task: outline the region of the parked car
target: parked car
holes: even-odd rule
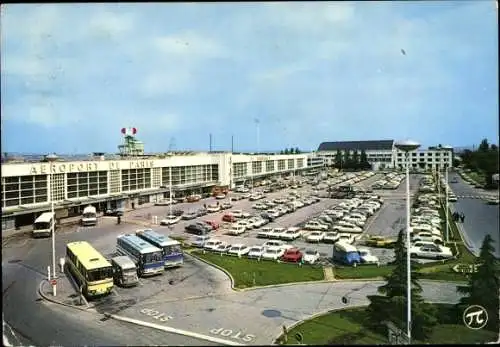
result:
[[[421,233],[416,233],[412,235],[411,240],[412,242],[419,241],[431,241],[434,243],[439,244],[443,244],[443,241],[441,237],[428,232],[419,232]]]
[[[320,253],[316,250],[308,249],[307,248],[303,254],[303,262],[309,264],[313,265],[314,264],[320,259]]]
[[[262,213],[261,212],[260,216],[265,219],[271,222],[275,220],[275,217],[274,217],[270,215],[266,212]]]
[[[206,215],[208,212],[206,208],[202,207],[203,208],[200,208],[195,212],[197,216],[198,217]]]
[[[198,214],[195,212],[188,212],[182,215],[182,217],[183,220],[190,220],[194,219],[198,217]]]
[[[261,210],[265,210],[269,207],[265,204],[260,202],[257,203],[252,206],[255,209]]]
[[[380,264],[378,257],[374,256],[369,249],[364,248],[360,248],[359,250],[358,248],[359,256],[360,254],[361,263],[368,264]]]
[[[209,239],[211,240],[207,240],[204,245],[203,248],[207,250],[215,250],[219,245],[224,244],[224,242],[220,240],[214,239]]]
[[[219,227],[220,226],[218,222],[210,220],[205,220],[204,222],[211,227],[212,227],[213,230],[217,230]]]
[[[334,231],[346,233],[360,233],[364,230],[362,228],[355,225],[338,224],[333,227],[333,229]]]
[[[410,247],[410,256],[416,258],[444,259],[452,258],[453,256],[450,248],[437,245],[426,245],[418,247]]]
[[[310,221],[304,225],[304,229],[309,230],[320,230],[324,231],[328,230],[328,226],[324,224],[322,224],[316,221]]]
[[[223,210],[232,208],[233,205],[228,201],[224,201],[226,202],[222,202],[220,206]]]
[[[224,214],[222,218],[222,221],[229,222],[236,222],[236,218],[231,214]]]
[[[283,255],[285,251],[283,248],[279,247],[270,247],[266,248],[262,255],[262,259],[269,260],[277,260]]]
[[[306,236],[306,241],[309,242],[319,242],[323,241],[324,237],[325,237],[325,233],[320,231],[313,231]]]
[[[181,217],[180,216],[170,215],[160,221],[160,225],[172,225],[178,223],[181,219]]]
[[[202,235],[198,236],[191,242],[192,246],[200,248],[203,248],[206,242],[211,239],[211,236],[207,235]]]
[[[226,194],[222,193],[217,195],[216,194],[215,198],[221,200],[219,199],[224,199],[226,198]]]
[[[211,228],[207,225],[208,226],[204,226],[198,223],[194,223],[186,226],[185,229],[188,233],[196,234],[197,235],[201,235],[209,233],[211,230]]]
[[[281,227],[275,227],[277,228],[273,228],[273,229],[269,234],[269,238],[274,239],[280,239],[282,235],[286,232],[286,229]]]
[[[300,228],[296,227],[291,227],[282,233],[280,237],[282,240],[291,241],[298,239],[302,234],[302,232]]]
[[[266,248],[273,247],[277,247],[281,248],[285,250],[291,248],[295,247],[282,241],[274,240],[269,240],[271,241],[266,241],[262,246]]]
[[[184,213],[184,211],[179,209],[176,209],[172,211],[172,215],[178,216],[182,216]]]
[[[222,253],[227,253],[228,251],[232,246],[232,245],[227,243],[223,243],[221,244],[220,244],[212,250],[215,252]]]
[[[326,232],[323,239],[323,242],[331,243],[335,243],[339,238],[339,236],[337,232]]]
[[[219,212],[221,208],[220,209],[220,205],[216,204],[211,204],[209,205],[208,205],[206,210],[207,210],[208,214],[209,213]]]
[[[187,202],[197,202],[202,199],[201,195],[197,195],[198,194],[194,195],[191,195],[186,198]]]
[[[231,215],[236,218],[241,218],[243,215],[243,211],[241,210],[233,210],[229,212],[232,214]]]
[[[241,257],[242,256],[248,254],[248,253],[250,250],[250,248],[245,245],[241,244],[235,244],[229,249],[228,253],[234,255]]]
[[[282,256],[281,259],[286,262],[300,262],[302,259],[303,254],[302,253],[298,248],[291,248],[287,250],[286,250]]]
[[[237,236],[243,234],[246,230],[246,228],[244,226],[236,224],[235,224],[228,230],[227,234],[230,235]]]
[[[250,258],[261,258],[262,254],[264,253],[265,249],[263,246],[251,246],[247,255]]]
[[[365,241],[365,245],[373,247],[389,248],[393,247],[396,241],[396,240],[387,238],[382,236],[371,236]]]

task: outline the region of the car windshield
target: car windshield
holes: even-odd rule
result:
[[[251,247],[250,252],[259,252],[262,250],[259,248],[252,248]]]
[[[315,251],[311,250],[306,250],[305,254],[310,255],[314,255],[317,253]]]

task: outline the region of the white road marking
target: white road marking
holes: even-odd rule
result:
[[[197,333],[157,324],[142,321],[125,317],[109,314],[108,316],[114,319],[131,323],[160,330],[171,333],[187,336],[208,341],[224,345],[240,346],[245,345],[240,343],[220,338]]]

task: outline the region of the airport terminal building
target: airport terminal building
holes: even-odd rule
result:
[[[67,161],[2,163],[2,230],[11,229],[32,224],[36,216],[43,212],[50,210],[53,198],[57,218],[64,218],[79,215],[84,207],[89,204],[96,206],[100,211],[116,208],[131,208],[147,203],[153,203],[168,197],[171,189],[174,197],[180,197],[196,194],[208,195],[217,187],[232,188],[250,181],[273,176],[295,173],[300,174],[305,170],[322,166],[323,160],[315,161],[307,160],[312,154],[238,154],[226,152],[212,153],[202,153],[196,152],[157,156],[120,157],[112,160],[99,156],[80,161]]]

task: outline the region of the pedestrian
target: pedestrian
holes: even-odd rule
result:
[[[457,222],[458,220],[458,212],[454,212],[453,215],[453,221]]]
[[[465,218],[465,214],[462,212],[460,216],[461,222],[462,223],[464,223]]]
[[[206,202],[205,204],[204,202],[203,206],[206,210],[207,207]]]

